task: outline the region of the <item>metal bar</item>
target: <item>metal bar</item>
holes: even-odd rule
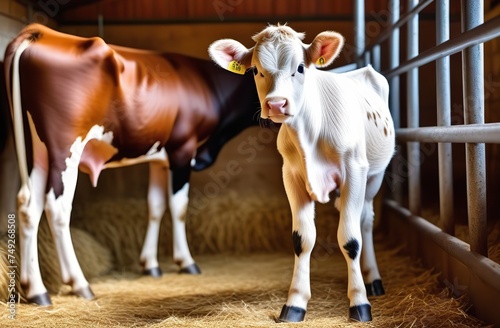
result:
[[[393,120],[394,125],[397,130],[400,126],[400,103],[399,99],[400,87],[400,77],[396,75],[389,79],[389,83],[391,92],[389,94],[389,106]],[[399,172],[401,165],[401,152],[400,147],[396,146],[396,152],[393,160],[391,169],[393,177],[390,187],[391,189],[393,199],[401,203],[403,199],[402,188],[400,178],[403,173]],[[399,66],[400,46],[399,40],[400,38],[400,33],[399,28],[394,28],[390,34],[389,44],[390,68],[395,69]],[[400,0],[389,0],[390,23],[393,24],[398,21],[400,12]]]
[[[363,61],[358,64],[358,67],[363,67],[367,65],[371,64],[371,54],[370,52],[366,52],[365,54],[364,52],[364,57]]]
[[[363,63],[365,44],[365,7],[364,0],[354,0],[354,13],[355,35],[356,59],[359,68],[365,65],[364,61]]]
[[[399,142],[418,141],[428,143],[491,143],[500,144],[500,123],[488,123],[486,124],[476,124],[460,125],[431,127],[424,127],[408,129],[400,129],[396,130],[396,136]]]
[[[104,38],[104,25],[103,16],[104,15],[100,14],[98,16],[98,36],[102,38]]]
[[[380,72],[381,68],[381,58],[380,45],[376,45],[378,46],[373,47],[372,52],[372,65],[375,70],[379,72]]]
[[[453,186],[453,177],[452,146],[450,143],[439,143],[438,148],[439,182],[440,208],[440,226],[443,231],[451,235],[455,235],[454,209]],[[436,60],[436,86],[437,108],[437,126],[451,126],[451,106],[450,71],[450,58],[447,56]],[[448,40],[449,38],[450,19],[449,0],[441,0],[436,3],[436,42],[438,45]]]
[[[420,182],[421,178],[420,163],[420,144],[417,142],[407,142],[407,159],[412,168],[412,172],[408,177],[409,210],[413,213],[419,216],[421,209],[421,186]],[[418,68],[413,68],[407,72],[407,124],[408,128],[419,128],[419,81]],[[407,32],[407,58],[408,60],[418,55],[418,49],[419,45],[418,38],[419,38],[418,23],[419,16],[416,14],[408,21]],[[419,0],[408,0],[408,11],[410,12],[417,4]]]
[[[384,205],[398,214],[400,220],[409,223],[410,229],[414,229],[423,235],[428,236],[435,244],[465,265],[472,272],[494,288],[500,291],[500,264],[494,262],[480,255],[470,252],[468,244],[452,236],[449,236],[427,220],[418,216],[412,215],[411,212],[395,202],[390,200],[385,200]]]
[[[328,70],[329,72],[338,73],[342,73],[351,71],[357,69],[358,67],[356,63],[352,63],[346,65],[334,68],[335,69]]]
[[[379,45],[387,39],[391,37],[394,31],[397,30],[411,19],[415,15],[424,9],[431,3],[435,0],[423,0],[414,8],[399,18],[399,3],[397,4],[397,12],[392,10],[396,8],[390,5],[391,22],[390,27],[386,29],[381,33],[378,36],[372,43],[366,47],[365,51],[370,51],[374,46]],[[391,18],[397,17],[395,20]]]
[[[486,190],[485,145],[480,143],[467,143],[466,148],[467,196],[468,206],[469,231],[471,250],[483,255],[487,256],[487,239]],[[462,64],[464,107],[464,124],[480,124],[484,123],[484,89],[483,44],[478,44],[465,49],[462,53]],[[461,4],[462,20],[462,30],[467,31],[481,25],[484,20],[484,5],[483,1],[471,0],[462,0]]]
[[[459,36],[441,44],[431,49],[421,52],[420,55],[394,69],[382,73],[388,78],[399,75],[406,72],[412,68],[422,66],[437,59],[454,54],[463,50],[466,48],[486,42],[496,37],[500,36],[500,16],[498,16],[464,33]]]

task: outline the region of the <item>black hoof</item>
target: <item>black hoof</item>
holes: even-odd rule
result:
[[[381,280],[380,279],[376,279],[370,284],[365,284],[367,295],[368,296],[380,296],[385,294],[385,291]]]
[[[196,263],[194,263],[186,267],[180,269],[179,273],[184,274],[193,274],[193,275],[197,274],[201,274],[201,270],[200,269]]]
[[[369,304],[364,304],[356,306],[350,307],[349,312],[349,319],[354,320],[352,321],[365,322],[370,321],[372,320],[371,309],[371,305]]]
[[[306,310],[298,307],[284,305],[281,312],[279,319],[280,322],[299,322],[304,321],[305,313],[306,315]]]
[[[159,268],[161,267],[153,267],[155,268],[148,269],[144,269],[143,271],[143,275],[149,276],[153,277],[158,278],[162,276],[162,270]]]
[[[95,296],[90,287],[91,286],[88,286],[81,289],[73,291],[73,294],[83,298],[87,300],[92,300],[96,297]]]
[[[28,303],[32,303],[36,304],[40,306],[51,306],[52,304],[49,294],[46,291],[45,293],[38,295],[36,295],[32,297],[27,299]]]

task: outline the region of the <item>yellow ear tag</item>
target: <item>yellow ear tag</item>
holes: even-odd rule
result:
[[[316,62],[316,65],[320,66],[324,65],[325,61],[325,59],[322,55],[321,58],[320,56]]]
[[[234,60],[229,63],[228,70],[235,73],[243,75],[245,73],[246,69],[245,65],[242,64]]]

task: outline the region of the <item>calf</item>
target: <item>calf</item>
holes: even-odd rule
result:
[[[28,301],[43,305],[51,303],[40,274],[37,251],[37,230],[41,214],[44,209],[56,244],[63,282],[70,284],[75,294],[91,299],[94,295],[80,268],[72,244],[69,228],[69,222],[79,169],[89,174],[94,186],[102,169],[147,162],[151,163],[148,195],[149,223],[141,258],[146,274],[159,275],[157,248],[160,222],[166,208],[166,196],[170,194],[174,244],[173,257],[183,272],[198,274],[199,270],[190,254],[186,238],[184,217],[187,209],[190,171],[207,168],[214,160],[223,144],[243,129],[255,123],[252,119],[257,111],[258,99],[251,74],[237,76],[217,67],[213,62],[175,54],[165,54],[107,45],[101,38],[82,38],[57,32],[37,24],[26,26],[7,48],[5,58],[6,83],[12,110],[13,124],[21,178],[21,188],[18,194],[18,203],[21,249],[21,282],[24,287]],[[24,143],[25,131],[29,141]],[[233,110],[241,104],[240,111]],[[171,174],[168,180],[167,167]]]
[[[349,318],[358,321],[370,321],[372,316],[367,294],[382,295],[384,291],[375,258],[372,236],[373,218],[373,199],[381,185],[385,170],[393,154],[395,143],[394,129],[388,106],[388,84],[384,77],[373,70],[370,66],[347,74],[337,74],[321,71],[315,68],[329,65],[338,55],[344,43],[343,36],[334,32],[321,32],[310,45],[303,43],[304,34],[296,32],[287,26],[269,26],[252,38],[257,43],[251,50],[234,40],[225,39],[214,42],[208,49],[212,59],[223,68],[252,67],[261,107],[261,117],[282,124],[278,133],[277,147],[283,158],[283,179],[292,214],[292,237],[295,254],[295,266],[287,301],[282,310],[280,321],[303,321],[311,294],[309,273],[310,257],[316,238],[314,219],[314,201],[325,203],[329,201],[329,193],[339,188],[340,195],[335,204],[340,213],[340,219],[337,237],[348,266],[348,297],[350,301]]]

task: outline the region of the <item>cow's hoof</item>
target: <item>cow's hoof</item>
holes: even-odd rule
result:
[[[95,296],[90,287],[91,286],[86,286],[86,287],[76,290],[73,291],[73,294],[83,298],[84,299],[88,300],[92,300],[96,297]]]
[[[193,275],[197,274],[201,274],[201,270],[200,269],[196,263],[194,263],[186,267],[180,269],[179,273],[184,274],[193,274]]]
[[[368,296],[380,296],[385,294],[385,291],[381,280],[380,279],[376,279],[378,280],[374,280],[371,284],[365,284],[367,295]]]
[[[306,310],[298,307],[284,305],[281,312],[279,319],[280,322],[299,322],[304,321]]]
[[[151,277],[158,278],[162,276],[162,270],[159,268],[161,267],[153,267],[155,268],[148,269],[144,269],[143,271],[143,275],[149,276]]]
[[[33,297],[27,299],[28,303],[31,303],[36,304],[40,306],[51,306],[52,304],[51,299],[47,291],[45,293],[33,296]]]
[[[350,307],[349,312],[349,319],[354,320],[352,321],[365,322],[370,321],[372,320],[371,309],[371,305],[369,304],[364,304],[356,306]]]

